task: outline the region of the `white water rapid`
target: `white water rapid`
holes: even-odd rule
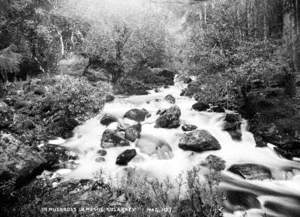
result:
[[[226,161],[226,168],[223,173],[224,181],[219,186],[226,191],[242,192],[254,195],[262,208],[250,208],[245,215],[245,211],[239,211],[239,204],[232,204],[229,200],[226,205],[228,212],[226,211],[225,216],[245,216],[253,217],[260,216],[284,217],[300,217],[300,163],[295,161],[290,161],[280,157],[274,151],[271,145],[264,148],[257,148],[252,133],[247,131],[247,123],[245,120],[242,126],[242,141],[233,141],[228,132],[222,130],[222,126],[225,114],[219,113],[200,112],[192,110],[192,106],[196,101],[187,97],[180,96],[180,92],[186,86],[180,82],[176,82],[176,84],[168,88],[161,88],[158,92],[152,91],[147,95],[126,97],[122,96],[118,96],[114,101],[105,105],[102,113],[75,129],[73,138],[66,141],[61,145],[69,148],[79,154],[78,165],[75,169],[57,171],[57,173],[64,173],[64,178],[75,178],[79,179],[86,178],[94,178],[100,170],[107,176],[112,177],[122,176],[124,173],[124,168],[136,168],[136,170],[150,174],[160,179],[167,177],[174,178],[200,163],[210,154],[217,155]],[[119,154],[125,150],[135,148],[135,143],[131,143],[131,147],[120,147],[107,149],[107,155],[104,157],[106,162],[96,162],[96,158],[100,156],[96,152],[101,149],[100,144],[102,134],[107,127],[100,124],[100,119],[104,113],[111,114],[119,118],[120,122],[130,123],[130,120],[123,119],[124,113],[133,108],[144,108],[150,112],[151,116],[142,123],[142,135],[151,135],[157,138],[162,139],[171,144],[174,156],[171,160],[160,160],[149,157],[142,153],[136,147],[137,154],[145,159],[139,161],[133,159],[126,167],[116,166],[116,159]],[[181,123],[194,124],[200,129],[204,129],[211,133],[219,142],[222,148],[218,151],[210,151],[199,154],[181,150],[178,146],[179,139],[184,133],[180,127],[176,129],[166,129],[154,127],[157,117],[156,113],[160,109],[173,106],[163,99],[168,93],[176,98],[176,104],[181,108]],[[252,163],[265,166],[271,169],[273,180],[246,180],[226,170],[233,164],[242,164],[244,163]],[[115,123],[109,126],[109,128],[115,128]],[[249,198],[240,198],[240,200],[249,200]]]

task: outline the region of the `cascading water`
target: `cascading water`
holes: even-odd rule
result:
[[[176,82],[176,84],[168,88],[162,88],[158,91],[150,91],[148,95],[127,97],[121,96],[117,97],[113,102],[106,104],[102,112],[99,116],[92,119],[75,129],[73,137],[61,144],[79,154],[79,158],[77,162],[78,166],[74,169],[57,171],[57,173],[64,173],[64,178],[75,178],[79,179],[86,178],[94,178],[101,169],[104,176],[111,177],[118,177],[124,175],[124,168],[130,167],[154,176],[161,180],[167,177],[175,178],[180,174],[190,169],[204,160],[208,155],[212,154],[218,156],[226,161],[226,169],[223,173],[224,181],[219,186],[226,191],[242,193],[242,195],[253,195],[260,205],[255,208],[250,207],[247,211],[247,216],[272,216],[276,217],[287,216],[300,216],[300,163],[283,159],[275,153],[271,144],[267,147],[261,148],[256,147],[255,141],[252,134],[247,131],[247,124],[245,120],[242,125],[242,137],[241,141],[236,141],[232,139],[228,132],[222,130],[225,113],[219,113],[199,112],[191,109],[195,101],[191,98],[180,96],[180,92],[186,86],[180,82]],[[142,123],[142,130],[141,137],[148,136],[166,141],[172,147],[173,158],[166,160],[160,160],[141,153],[139,149],[135,147],[135,143],[131,143],[131,147],[123,147],[109,148],[105,157],[105,161],[101,162],[97,161],[98,156],[97,151],[101,149],[100,144],[103,132],[108,128],[115,129],[117,124],[112,124],[107,127],[100,124],[100,118],[106,113],[113,115],[118,118],[121,124],[133,122],[123,117],[128,110],[134,108],[144,108],[152,115]],[[176,129],[172,129],[154,128],[155,122],[158,116],[156,111],[172,106],[164,98],[168,93],[176,98],[176,105],[180,107],[181,111],[181,123],[192,124],[211,133],[219,142],[221,146],[221,150],[193,154],[189,151],[184,151],[177,146],[180,138],[184,133],[180,127]],[[231,166],[235,164],[244,164],[246,163],[257,164],[270,168],[273,180],[246,180],[226,170]],[[116,165],[116,157],[126,149],[136,149],[138,156],[144,160],[137,160],[133,159],[126,167]],[[225,205],[231,212],[225,213],[225,216],[245,216],[245,212],[239,210],[239,203],[232,203],[232,201],[227,201]],[[249,200],[245,197],[242,197],[237,200]],[[53,143],[60,141],[51,141]]]

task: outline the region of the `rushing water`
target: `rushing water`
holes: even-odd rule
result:
[[[175,85],[168,88],[161,88],[158,92],[152,91],[147,95],[142,96],[118,97],[112,102],[106,104],[102,113],[97,117],[92,119],[75,129],[74,133],[74,137],[63,143],[63,145],[80,154],[76,169],[56,171],[59,173],[64,173],[65,178],[92,178],[97,176],[97,172],[102,171],[104,175],[111,177],[118,177],[124,175],[124,167],[117,166],[115,163],[118,155],[125,150],[129,148],[135,148],[135,143],[131,143],[131,147],[121,147],[108,149],[105,157],[105,162],[95,162],[98,156],[97,152],[100,148],[100,143],[102,134],[107,127],[100,124],[100,119],[103,114],[108,113],[118,117],[120,122],[127,123],[133,122],[123,118],[124,114],[130,109],[135,108],[145,108],[151,113],[151,117],[142,122],[142,135],[150,135],[166,141],[171,145],[174,156],[171,160],[160,160],[149,157],[142,153],[137,149],[138,155],[143,157],[142,161],[133,160],[127,167],[135,168],[160,179],[167,177],[174,178],[190,169],[204,160],[208,155],[213,154],[218,156],[226,161],[226,169],[234,164],[249,163],[253,163],[266,166],[272,171],[273,180],[245,180],[238,176],[228,171],[223,172],[224,181],[220,185],[225,191],[251,193],[258,200],[262,208],[258,209],[249,209],[246,216],[271,216],[286,217],[290,216],[295,217],[300,217],[300,163],[295,161],[290,161],[280,157],[274,151],[271,144],[264,148],[257,148],[252,134],[247,131],[247,124],[245,120],[242,125],[242,141],[234,141],[228,133],[222,130],[222,126],[224,118],[224,114],[220,113],[198,112],[191,109],[195,101],[191,98],[180,96],[180,92],[186,86],[179,81]],[[180,108],[182,113],[181,118],[182,123],[192,124],[196,125],[199,129],[204,129],[211,133],[219,142],[222,148],[218,151],[210,151],[202,153],[191,154],[178,148],[178,143],[180,138],[184,133],[181,128],[175,129],[169,129],[155,128],[154,125],[158,116],[156,114],[159,109],[167,108],[172,105],[163,99],[168,94],[173,95],[176,99],[176,103]],[[239,203],[235,202],[227,201],[225,205],[227,209],[226,216],[245,216],[245,211],[240,211]],[[245,197],[240,199],[243,205],[243,200],[247,201],[250,199]],[[113,124],[108,127],[113,129],[117,126]]]

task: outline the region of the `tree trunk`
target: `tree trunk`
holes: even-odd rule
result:
[[[296,0],[295,3],[295,38],[293,46],[294,47],[293,51],[294,55],[293,54],[294,58],[295,78],[295,86],[300,80],[300,0]],[[297,90],[296,94],[298,98],[300,95],[300,90]]]
[[[4,84],[0,79],[0,99],[4,97],[5,90],[4,85]]]

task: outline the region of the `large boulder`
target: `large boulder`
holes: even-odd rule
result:
[[[47,166],[47,161],[42,157],[40,153],[27,146],[25,146],[16,138],[9,134],[5,134],[1,133],[0,136],[0,186],[6,188],[2,190],[0,194],[11,193],[13,189],[21,187],[27,184],[44,170]]]
[[[5,102],[1,101],[0,102],[0,130],[3,129],[7,129],[13,122],[13,112]]]
[[[130,149],[126,150],[119,155],[116,160],[116,164],[122,166],[126,166],[137,154],[136,150],[134,149]]]
[[[142,135],[140,139],[137,141],[136,146],[136,147],[140,149],[141,152],[155,158],[162,159],[171,159],[173,156],[172,149],[170,145],[165,141],[163,140],[150,135]]]
[[[195,111],[200,111],[200,112],[208,110],[210,107],[208,104],[200,102],[196,102],[198,103],[193,104],[192,109],[197,110]]]
[[[148,111],[145,109],[132,109],[128,111],[127,111],[124,116],[124,118],[127,118],[133,120],[137,122],[141,122],[145,120],[150,115]]]
[[[100,121],[101,124],[107,126],[114,122],[118,122],[118,120],[115,116],[108,114],[104,114]]]
[[[115,131],[107,129],[108,130],[105,130],[102,136],[101,143],[101,147],[104,148],[120,147],[125,146],[130,146],[130,143],[117,131]]]
[[[167,109],[160,113],[160,115],[156,121],[155,127],[160,128],[178,128],[180,125],[180,121],[181,111],[179,107],[177,106],[173,106],[168,109]]]
[[[179,147],[184,150],[189,151],[200,152],[216,150],[222,149],[218,141],[208,132],[204,130],[196,130],[185,134],[184,135],[180,140],[179,143]]]
[[[300,116],[293,116],[293,117],[281,119],[278,120],[274,123],[263,124],[261,123],[256,126],[254,134],[255,139],[258,146],[265,146],[268,142],[276,146],[274,150],[286,158],[291,159],[294,157],[300,157],[300,120]]]
[[[125,138],[130,141],[133,142],[137,139],[140,138],[141,130],[142,132],[142,127],[140,123],[137,124],[132,126],[131,126],[125,129]]]
[[[233,207],[239,207],[240,210],[258,209],[262,208],[261,207],[259,200],[258,200],[256,195],[252,193],[240,191],[227,191],[226,194],[226,198],[228,201],[227,206],[231,205],[232,207],[225,207],[233,210],[234,212],[234,208]]]
[[[228,170],[233,173],[238,175],[245,179],[250,180],[259,180],[272,179],[272,174],[269,168],[266,167],[261,165],[253,164],[234,164],[236,165],[232,165]]]

